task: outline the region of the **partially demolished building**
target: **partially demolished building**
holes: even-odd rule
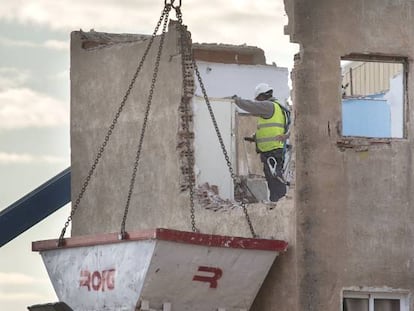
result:
[[[266,64],[263,51],[256,47],[215,44],[194,44],[193,50],[225,143],[236,174],[245,176],[253,195],[255,203],[248,207],[251,222],[259,237],[286,240],[292,249],[271,269],[270,276],[262,295],[268,302],[274,291],[286,296],[293,291],[288,284],[272,281],[282,275],[294,286],[289,276],[294,268],[292,259],[294,244],[292,187],[289,191],[289,196],[279,201],[277,206],[259,203],[267,197],[267,189],[262,170],[254,145],[246,145],[242,137],[254,134],[256,127],[255,118],[238,111],[227,97],[235,94],[252,99],[255,85],[265,80],[275,88],[275,94],[282,103],[286,103],[289,96],[288,79],[288,69]],[[187,189],[188,173],[185,163],[187,151],[184,147],[187,134],[181,131],[181,123],[186,121],[180,103],[182,91],[180,47],[178,33],[173,21],[166,36],[145,140],[142,149],[141,161],[126,225],[128,231],[162,227],[191,231],[189,199]],[[76,196],[81,190],[82,182],[96,154],[131,78],[135,67],[147,44],[148,37],[139,36],[73,32],[71,43],[71,94],[72,201],[76,201]],[[128,104],[121,116],[97,168],[73,220],[72,236],[118,231],[121,220],[144,113],[144,104],[148,95],[154,63],[149,61],[143,65],[139,80],[131,92]],[[194,168],[197,180],[195,218],[197,229],[204,233],[251,237],[242,208],[235,201],[235,190],[202,96],[196,76],[192,73],[194,92],[192,96],[191,136],[195,157]],[[150,50],[149,59],[156,59],[156,51]],[[156,36],[155,43],[161,39]]]
[[[411,87],[414,32],[412,25],[414,14],[414,2],[399,0],[376,0],[322,1],[284,0],[289,20],[285,30],[293,42],[300,43],[300,52],[295,58],[295,67],[292,74],[293,88],[295,165],[296,171],[295,186],[288,195],[294,199],[284,198],[275,208],[259,203],[249,205],[250,218],[260,237],[283,239],[289,243],[288,251],[276,259],[250,310],[287,310],[406,311],[412,309],[414,240],[413,221],[413,169],[412,112],[409,106],[414,94]],[[179,131],[183,116],[179,106],[181,95],[181,63],[178,33],[171,25],[166,38],[148,131],[142,154],[142,162],[127,224],[128,230],[162,227],[189,231],[190,226],[186,186],[188,172],[181,163],[186,151],[181,149],[186,134]],[[72,36],[71,57],[71,84],[72,90],[71,117],[72,183],[73,195],[80,191],[82,178],[86,173],[107,127],[131,77],[128,70],[136,65],[136,55],[141,55],[148,37],[104,35],[74,32]],[[151,79],[141,79],[139,85],[132,91],[127,113],[119,118],[120,125],[102,160],[105,164],[97,168],[95,175],[99,176],[90,186],[91,195],[87,195],[74,218],[72,236],[117,231],[122,215],[122,209],[137,137],[144,112],[141,103],[145,102]],[[341,61],[394,63],[403,68],[399,109],[390,109],[391,126],[395,111],[402,122],[402,134],[388,137],[349,136],[344,134],[342,104],[344,90]],[[238,124],[239,133],[227,128],[228,145],[234,144],[235,156],[232,160],[240,174],[253,175],[257,167],[248,166],[254,157],[252,149],[242,156],[236,151],[246,147],[240,144],[241,137],[254,130],[254,122],[240,120],[247,117],[235,114],[225,97],[246,89],[229,89],[223,84],[239,78],[242,72],[257,70],[276,86],[283,85],[277,92],[285,100],[289,95],[282,82],[287,82],[287,69],[265,65],[263,52],[258,48],[212,45],[195,45],[194,50],[204,76],[215,89],[210,101],[223,108],[221,116],[230,116],[222,124]],[[234,194],[223,169],[219,169],[218,182],[212,182],[202,190],[195,212],[198,229],[202,232],[225,235],[250,236],[242,210],[231,206]],[[204,143],[208,151],[214,153],[207,135],[197,142],[197,122],[203,122],[206,117],[197,118],[198,104],[201,100],[196,81],[193,104],[195,114],[190,117],[194,150]],[[211,167],[201,155],[207,151],[202,151],[194,169],[198,179],[208,181]],[[151,77],[152,64],[144,64],[141,77]],[[227,81],[217,82],[217,74],[229,74]],[[150,51],[149,59],[157,58],[155,51]],[[393,100],[389,97],[382,100],[391,105]],[[379,94],[362,94],[372,99]]]

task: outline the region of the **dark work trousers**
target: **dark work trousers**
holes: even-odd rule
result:
[[[263,162],[264,172],[270,193],[270,201],[275,202],[277,201],[285,195],[287,190],[286,185],[283,181],[282,183],[283,177],[283,148],[281,148],[265,152],[260,154],[261,161]],[[277,162],[276,169],[277,175],[273,176],[268,165],[267,160],[270,157],[275,158]]]

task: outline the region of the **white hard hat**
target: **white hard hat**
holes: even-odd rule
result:
[[[273,88],[271,87],[266,83],[260,83],[256,86],[255,91],[254,97],[255,99],[261,94],[266,93],[270,91],[273,91]]]

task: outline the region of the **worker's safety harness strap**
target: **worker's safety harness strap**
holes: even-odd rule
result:
[[[222,138],[200,74],[192,52],[192,47],[190,38],[182,19],[181,4],[181,0],[176,5],[174,0],[169,1],[165,0],[165,5],[161,15],[132,79],[122,100],[108,129],[104,140],[99,149],[91,167],[85,179],[74,203],[70,214],[61,232],[58,242],[58,246],[63,246],[65,233],[87,189],[91,179],[102,157],[111,136],[117,124],[119,118],[126,104],[128,98],[152,46],[159,29],[162,24],[162,32],[160,36],[159,45],[152,78],[149,94],[146,105],[145,114],[135,158],[126,202],[119,236],[120,240],[126,238],[126,232],[125,228],[131,199],[135,184],[142,147],[151,107],[152,99],[158,74],[158,70],[161,58],[162,51],[171,8],[175,9],[177,18],[179,23],[181,55],[182,55],[182,69],[183,89],[181,102],[185,116],[184,119],[183,129],[186,134],[187,161],[189,176],[189,186],[191,221],[192,231],[197,232],[194,211],[194,190],[195,186],[194,165],[194,155],[191,143],[190,133],[189,114],[192,108],[190,104],[192,96],[191,87],[188,83],[188,79],[185,69],[189,66],[193,67],[200,85],[221,147],[232,178],[235,184],[239,182],[237,176],[234,172]],[[241,201],[241,205],[249,226],[252,236],[256,237],[245,203]]]

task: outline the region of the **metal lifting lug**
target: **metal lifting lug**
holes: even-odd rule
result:
[[[57,241],[56,247],[57,246],[59,248],[63,247],[65,246],[65,242],[64,238],[59,238]]]
[[[178,0],[179,5],[178,3],[178,5],[174,5],[175,0],[169,0],[171,1],[165,0],[164,3],[165,1],[165,6],[170,5],[175,9],[176,9],[180,8],[182,4],[182,0]],[[169,2],[171,3],[168,3]]]
[[[124,231],[122,231],[118,233],[118,240],[119,240],[121,241],[126,239],[126,232]]]

